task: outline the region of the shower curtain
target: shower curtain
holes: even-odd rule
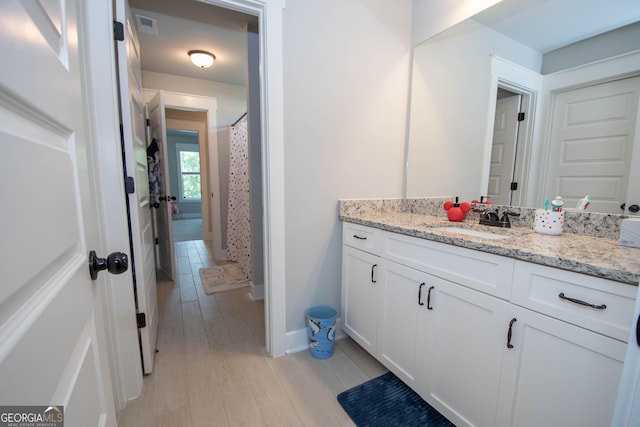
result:
[[[247,118],[246,113],[241,119],[231,126],[230,132],[229,190],[227,232],[227,251],[229,260],[237,262],[241,270],[250,281],[252,279],[251,270],[250,243],[251,239],[250,230],[250,186]]]

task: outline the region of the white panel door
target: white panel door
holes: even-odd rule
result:
[[[494,130],[488,188],[487,195],[493,203],[504,205],[510,205],[512,192],[510,188],[514,173],[516,149],[516,145],[518,134],[518,122],[517,118],[520,106],[521,95],[516,95],[496,100],[496,107],[494,123]]]
[[[575,207],[578,201],[586,195],[591,195],[590,212],[625,213],[619,207],[624,203],[628,206],[640,203],[639,184],[634,181],[640,181],[640,153],[633,153],[640,91],[640,76],[595,85],[559,93],[555,95],[551,128],[548,170],[546,180],[545,198],[552,198],[558,195],[562,196],[567,207]]]
[[[167,151],[165,105],[163,91],[159,91],[148,103],[148,112],[151,138],[156,140],[159,150],[160,155],[161,179],[161,197],[160,206],[157,212],[157,229],[159,269],[169,278],[173,280],[176,273],[176,262],[173,241],[171,202],[176,200],[176,196],[170,194],[169,171]]]
[[[88,268],[88,252],[94,248],[103,257],[101,246],[92,166],[95,162],[94,147],[89,140],[86,124],[90,117],[86,110],[85,65],[86,52],[81,50],[87,27],[80,22],[86,2],[67,0],[52,2],[5,0],[0,3],[0,52],[3,62],[0,72],[0,195],[5,204],[0,222],[2,283],[0,292],[0,405],[64,405],[65,426],[116,426],[116,422],[108,365],[101,309],[105,288],[104,272],[92,282]]]
[[[135,179],[135,191],[129,195],[129,204],[134,282],[138,313],[145,313],[146,326],[140,329],[140,338],[144,372],[152,373],[158,330],[157,295],[154,249],[154,243],[149,186],[145,131],[145,107],[142,95],[140,48],[127,0],[118,0],[116,4],[117,21],[124,23],[124,41],[117,42],[122,121],[125,153],[125,167],[127,175]]]

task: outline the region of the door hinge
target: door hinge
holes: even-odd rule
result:
[[[525,120],[525,113],[523,112],[519,112],[518,114],[517,121],[520,122]]]
[[[117,41],[124,41],[124,24],[118,21],[113,21],[114,33],[114,39]]]
[[[139,328],[143,328],[147,326],[146,321],[146,314],[144,313],[138,313],[136,314],[137,322],[137,327]]]
[[[146,126],[148,126],[149,128],[150,124],[150,120],[148,117],[146,120]]]
[[[510,190],[514,191],[517,190],[518,184],[517,182],[512,182],[510,185]]]
[[[127,176],[125,179],[125,189],[127,194],[133,194],[135,191],[135,182],[133,177]]]
[[[159,240],[156,236],[155,240],[155,244],[158,245],[159,244]]]

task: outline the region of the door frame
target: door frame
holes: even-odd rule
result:
[[[273,357],[283,355],[287,351],[286,308],[285,232],[284,155],[283,58],[283,10],[286,5],[286,0],[199,0],[199,1],[257,16],[259,23],[259,40],[260,94],[261,134],[263,175],[262,179],[263,195],[265,299],[265,341],[267,354]]]
[[[200,0],[204,2],[258,16],[261,30],[259,34],[260,55],[261,127],[263,160],[265,300],[265,340],[267,353],[274,357],[285,354],[287,349],[285,296],[286,292],[285,252],[284,141],[283,82],[283,10],[286,0]],[[91,130],[99,137],[100,164],[95,166],[102,192],[99,197],[100,212],[105,229],[105,242],[108,247],[121,247],[129,241],[126,226],[126,206],[124,201],[120,138],[118,112],[117,81],[113,43],[113,0],[102,0],[91,4],[82,20],[94,30],[85,42],[90,53],[89,86],[95,108]],[[110,351],[110,363],[116,410],[123,409],[128,401],[138,396],[142,389],[142,372],[140,360],[136,357],[139,353],[131,275],[110,276],[107,287],[110,299],[104,302],[105,319]],[[127,319],[125,327],[121,319]]]
[[[531,170],[536,170],[533,148],[533,139],[539,127],[540,120],[536,120],[537,111],[540,111],[540,93],[542,89],[542,75],[497,56],[491,54],[490,67],[489,104],[486,125],[485,142],[483,154],[483,168],[479,194],[485,194],[488,187],[488,182],[491,164],[491,154],[493,142],[494,125],[498,88],[502,88],[522,96],[520,111],[525,113],[525,120],[519,124],[516,155],[513,179],[519,183],[518,191],[512,195],[511,205],[528,205],[526,197],[530,192],[532,184],[527,178]]]
[[[129,236],[122,156],[116,62],[113,35],[113,0],[94,1],[84,9],[85,15],[80,18],[92,31],[87,32],[86,46],[85,50],[88,54],[87,85],[89,95],[86,101],[91,115],[89,128],[94,146],[96,161],[91,165],[99,191],[95,196],[97,200],[105,253],[119,251],[129,247]],[[143,382],[134,296],[132,271],[130,269],[121,275],[104,275],[107,297],[101,301],[103,313],[113,395],[116,411],[123,409],[127,402],[139,396],[142,390]]]
[[[221,207],[220,192],[216,190],[220,188],[218,153],[217,127],[217,99],[212,97],[208,97],[197,95],[180,93],[163,90],[164,96],[164,108],[170,108],[190,111],[207,112],[207,144],[209,171],[209,188],[212,195],[210,209],[210,214],[212,225],[212,231],[213,253],[214,259],[222,260],[226,258],[226,251],[222,246],[222,234]],[[147,103],[160,90],[143,89],[143,97]]]
[[[555,95],[559,92],[581,88],[631,77],[640,76],[640,50],[629,53],[564,70],[544,76],[542,91],[544,117],[543,132],[538,132],[537,143],[540,162],[539,172],[536,189],[528,199],[531,203],[527,206],[538,206],[545,198],[544,190],[547,184],[546,179],[548,169],[546,160],[549,156],[553,109],[555,100]],[[637,118],[632,164],[640,163],[640,150],[634,149],[640,145],[640,109],[639,107]],[[629,183],[640,181],[640,171],[634,171],[632,166],[629,177]]]

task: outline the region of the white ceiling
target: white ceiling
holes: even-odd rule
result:
[[[257,28],[257,18],[245,14],[192,0],[129,0],[133,15],[140,15],[157,20],[157,36],[138,31],[143,70],[222,82],[245,86],[246,82],[247,41],[246,28]],[[190,62],[187,52],[194,49],[209,51],[217,57],[213,66],[207,69],[199,69]]]
[[[242,85],[246,84],[246,60],[247,56],[246,27],[257,30],[257,18],[242,13],[194,0],[129,0],[133,13],[157,19],[158,36],[139,33],[143,70]],[[505,0],[473,17],[478,21],[524,44],[544,53],[575,42],[640,20],[640,0]],[[186,52],[194,49],[205,50],[215,54],[217,60],[211,68],[202,70],[192,65]]]
[[[540,52],[545,53],[590,37],[636,22],[640,20],[640,0],[504,0],[472,18],[473,19],[523,44],[531,47]]]

